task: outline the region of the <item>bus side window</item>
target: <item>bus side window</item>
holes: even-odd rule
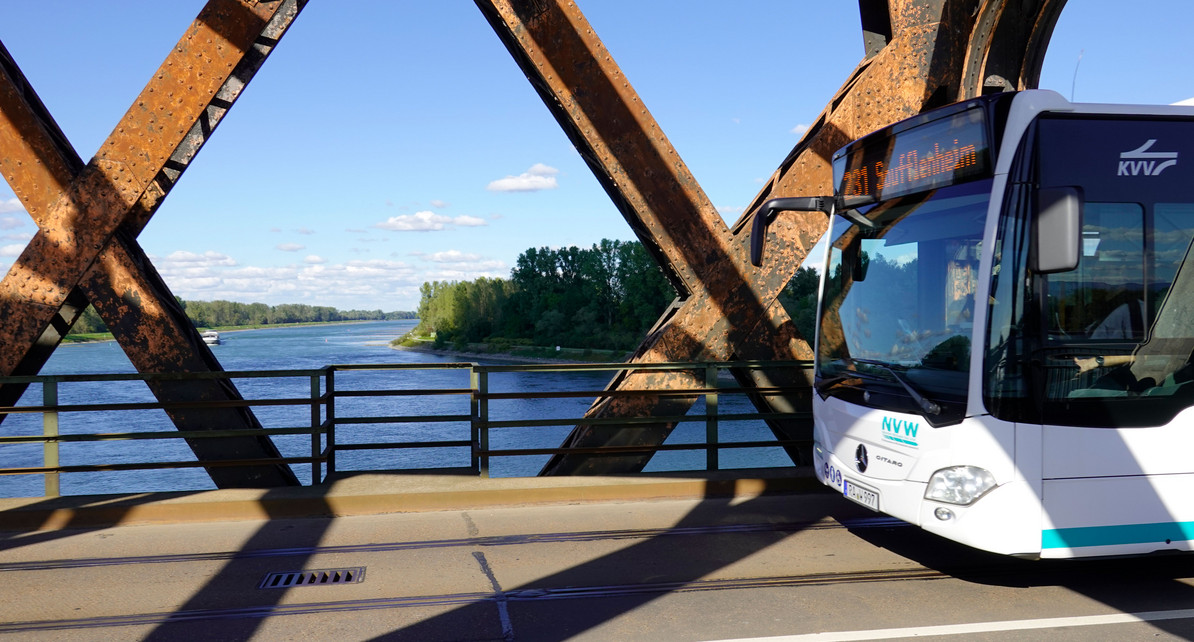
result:
[[[1082,253],[1077,270],[1048,275],[1050,306],[1049,313],[1050,336],[1066,338],[1085,338],[1101,340],[1128,340],[1137,342],[1143,339],[1146,325],[1142,308],[1145,296],[1145,220],[1143,208],[1136,203],[1108,203],[1086,202],[1084,212]]]

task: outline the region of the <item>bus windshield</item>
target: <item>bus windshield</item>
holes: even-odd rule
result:
[[[839,394],[855,403],[923,414],[934,425],[960,421],[965,410],[977,278],[983,231],[992,181],[984,179],[891,199],[874,205],[861,212],[871,223],[870,227],[835,217],[829,238],[831,244],[822,295],[817,372],[821,394]]]

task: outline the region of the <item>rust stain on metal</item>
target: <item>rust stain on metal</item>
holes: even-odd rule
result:
[[[253,7],[231,0],[212,0],[139,96],[92,160],[38,221],[40,229],[0,284],[0,316],[23,319],[13,326],[21,328],[0,350],[0,372],[11,373],[21,363],[27,347],[33,344],[133,207],[219,89],[240,57],[244,56],[276,7]],[[23,126],[31,127],[33,138],[44,134],[26,118]],[[21,194],[36,191],[36,182],[31,190],[19,183]],[[33,111],[7,104],[20,114]],[[28,150],[45,157],[48,150]],[[26,180],[37,181],[39,176],[24,176]],[[180,84],[193,92],[181,91]],[[173,129],[174,135],[163,133]]]
[[[22,144],[5,147],[0,169],[40,228],[0,285],[0,318],[6,319],[7,341],[0,345],[0,374],[35,374],[62,336],[50,322],[57,314],[69,327],[90,299],[140,371],[219,371],[219,365],[193,328],[132,238],[139,233],[187,164],[296,16],[304,0],[269,2],[210,0],[90,162],[84,168],[6,51],[0,55],[0,141],[17,140]],[[201,461],[232,457],[275,458],[279,455],[267,438],[230,438],[189,441]],[[297,483],[287,466],[245,469],[209,468],[218,486],[271,486]],[[183,387],[166,383],[152,386],[159,399],[176,401],[199,397],[239,399],[232,386],[214,382]],[[250,413],[237,410],[222,417],[172,413],[179,429],[214,427],[260,427]],[[0,400],[10,400],[16,393],[9,385],[0,390]],[[36,172],[22,170],[30,165],[46,168]]]
[[[44,126],[44,121],[50,119],[47,112],[20,73],[7,50],[0,44],[0,173],[7,181],[34,220],[40,225],[48,209],[69,184],[83,164],[73,150],[63,151],[63,138],[57,128]]]

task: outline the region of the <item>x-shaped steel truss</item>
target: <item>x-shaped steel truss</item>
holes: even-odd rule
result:
[[[89,164],[82,163],[5,50],[0,45],[0,169],[40,229],[0,285],[0,311],[10,340],[0,347],[0,375],[35,375],[88,302],[92,302],[140,372],[203,372],[221,369],[134,240],[167,193],[306,1],[211,0]],[[744,230],[750,214],[727,228],[577,7],[565,0],[475,0],[645,245],[651,250],[682,295],[637,350],[635,362],[718,360],[808,359],[812,354],[775,298],[825,228],[824,217],[814,214],[786,216],[773,226],[768,262],[760,271],[749,267]],[[860,0],[866,56],[747,211],[773,196],[828,193],[831,188],[828,159],[833,150],[857,136],[924,109],[988,91],[1035,86],[1045,45],[1065,0]],[[278,453],[265,437],[189,440],[219,486],[266,486],[296,483],[286,466],[220,467],[218,459],[271,461]],[[588,417],[666,416],[685,413],[697,397],[643,395],[596,402]],[[658,444],[674,425],[663,422],[643,428],[579,426],[568,441],[569,446]],[[260,427],[246,407],[170,413],[180,430]],[[576,455],[554,457],[546,473],[594,473],[641,469],[649,455],[594,458]],[[207,385],[156,382],[154,392],[162,401],[241,400],[232,385],[213,381]],[[632,373],[610,383],[613,389],[676,391],[700,386],[698,375]],[[799,395],[756,397],[761,410],[788,409],[803,402]],[[802,382],[778,367],[758,374],[759,382],[774,386]],[[0,387],[0,406],[14,403],[24,386]],[[778,437],[801,437],[801,427],[772,423]],[[814,54],[821,42],[792,42]]]
[[[734,227],[727,227],[575,4],[568,0],[476,0],[477,4],[645,246],[651,250],[681,294],[632,357],[633,362],[809,359],[813,354],[776,298],[826,228],[826,217],[817,213],[784,215],[771,227],[766,264],[759,270],[749,265],[747,222],[760,204],[771,197],[828,194],[832,192],[830,156],[842,144],[887,124],[930,108],[983,93],[1036,86],[1042,54],[1065,0],[859,0],[866,56]],[[649,426],[579,425],[565,442],[565,447],[650,446],[662,443],[675,424],[663,421]],[[698,396],[647,395],[609,397],[595,403],[585,418],[662,417],[685,414]],[[553,457],[543,474],[596,474],[641,470],[651,454],[634,453],[615,456],[565,455]],[[702,386],[700,373],[631,373],[613,380],[611,390],[684,391]],[[754,397],[760,411],[794,410],[808,403],[809,393]],[[755,374],[756,383],[773,386],[809,385],[791,370],[776,367]],[[792,48],[815,56],[819,47],[843,45],[800,38],[816,30],[793,30]],[[782,439],[808,439],[807,426],[771,422],[772,431]],[[802,454],[788,449],[798,463]]]
[[[140,373],[214,372],[222,369],[135,240],[172,187],[298,14],[306,0],[210,0],[88,164],[84,165],[5,49],[0,44],[0,171],[38,226],[38,231],[0,284],[0,317],[6,325],[6,342],[0,346],[0,376],[35,375],[90,301]],[[294,485],[297,480],[267,436],[188,438],[191,447],[219,487]],[[160,402],[219,401],[214,409],[167,409],[179,430],[257,429],[261,427],[233,385],[225,379],[149,382]],[[0,387],[0,405],[13,405],[26,386],[10,384]],[[236,460],[240,465],[220,465],[220,460]]]

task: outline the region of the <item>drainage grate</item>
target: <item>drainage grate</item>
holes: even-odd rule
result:
[[[256,588],[262,589],[279,588],[286,588],[302,586],[320,586],[338,584],[347,584],[363,582],[365,575],[365,567],[351,567],[347,568],[325,569],[300,571],[276,572],[268,574]]]

